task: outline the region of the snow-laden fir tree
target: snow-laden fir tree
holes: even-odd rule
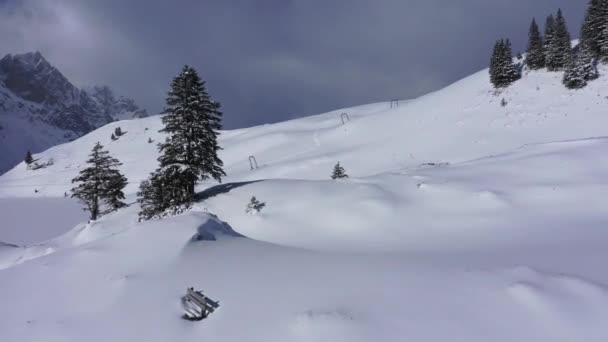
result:
[[[500,39],[495,45],[490,64],[490,79],[495,88],[502,88],[507,87],[521,77],[513,62],[511,44],[509,40]]]
[[[547,17],[545,25],[544,36],[544,40],[545,62],[546,66],[549,62],[553,57],[549,48],[552,43],[555,36],[555,19],[552,14]]]
[[[333,179],[339,179],[348,178],[348,174],[347,176],[345,169],[341,166],[339,162],[334,166],[333,171],[331,177]]]
[[[600,53],[599,54],[599,60],[605,63],[608,63],[608,24],[607,24],[600,39],[598,44]],[[608,23],[608,17],[606,20],[607,20]],[[608,14],[608,9],[607,12]]]
[[[31,153],[32,152],[28,150],[25,157],[24,161],[27,165],[31,165],[34,161],[34,159]]]
[[[116,210],[127,205],[122,200],[126,199],[122,190],[127,184],[127,179],[122,175],[118,169],[121,164],[117,159],[110,156],[109,152],[103,149],[103,146],[99,142],[95,144],[87,162],[87,167],[80,171],[79,175],[71,181],[79,184],[71,190],[73,197],[77,198],[85,204],[86,208],[90,213],[90,219],[94,220],[103,215]]]
[[[552,71],[564,70],[572,61],[573,57],[573,53],[571,45],[571,38],[568,30],[566,21],[560,8],[555,19],[554,34],[553,38],[549,41],[546,64],[548,69]]]
[[[563,82],[565,86],[571,89],[579,89],[584,87],[587,85],[587,81],[593,80],[599,77],[599,73],[596,66],[596,59],[588,42],[584,42],[578,45],[578,51],[573,60],[567,68],[564,75]]]
[[[543,39],[540,33],[539,28],[537,24],[535,19],[533,19],[529,31],[529,40],[527,50],[527,56],[526,63],[530,69],[535,70],[540,69],[545,67],[545,55]]]
[[[489,68],[490,80],[492,84],[496,87],[498,82],[497,75],[498,77],[498,68],[499,62],[502,46],[502,44],[504,44],[503,40],[499,40],[495,43],[492,54]]]
[[[220,104],[211,100],[205,88],[205,84],[200,78],[195,69],[185,66],[180,74],[173,79],[166,103],[167,107],[163,114],[162,121],[165,127],[159,131],[168,135],[164,143],[159,144],[160,155],[158,159],[161,167],[151,176],[149,180],[141,185],[139,201],[142,205],[141,217],[146,219],[162,213],[168,209],[176,210],[181,206],[187,206],[193,202],[195,193],[195,185],[197,181],[212,178],[221,182],[221,177],[225,175],[223,168],[223,164],[218,155],[221,149],[218,144],[217,139],[221,125],[222,114],[219,109]],[[162,191],[162,202],[157,202],[157,196],[146,196],[150,194],[156,194]]]
[[[252,196],[248,205],[247,204],[246,213],[251,214],[253,215],[258,213],[266,206],[266,202],[261,202],[254,196]]]
[[[578,57],[571,61],[569,66],[566,69],[563,78],[563,83],[567,88],[572,89],[579,89],[584,87],[588,84],[584,76],[583,68]]]
[[[588,43],[584,42],[579,45],[578,52],[576,58],[577,58],[577,62],[580,66],[582,70],[584,79],[587,81],[597,79],[599,76],[599,72],[597,68],[597,59],[594,54],[591,46]]]
[[[608,0],[590,0],[589,3],[581,30],[581,43],[587,43],[594,56],[599,56],[601,53],[601,47],[600,42],[601,42],[604,30],[608,27]]]

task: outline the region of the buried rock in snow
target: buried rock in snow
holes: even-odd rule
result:
[[[209,219],[197,228],[197,233],[193,236],[192,241],[215,241],[219,238],[226,237],[244,237],[232,229],[226,222],[220,221],[217,217],[213,215],[209,215]]]

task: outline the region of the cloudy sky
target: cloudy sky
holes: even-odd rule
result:
[[[171,79],[185,63],[196,67],[207,82],[209,93],[223,104],[226,127],[232,128],[279,121],[349,106],[398,98],[411,98],[439,88],[486,67],[491,47],[498,37],[511,37],[515,50],[524,49],[530,20],[535,15],[542,23],[547,15],[561,7],[564,11],[573,36],[577,36],[586,5],[582,0],[241,0],[0,0],[0,54],[38,50],[77,85],[107,84],[133,98],[153,112],[160,112]]]

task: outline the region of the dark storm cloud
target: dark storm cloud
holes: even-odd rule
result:
[[[495,39],[505,35],[513,39],[515,50],[524,48],[530,18],[535,15],[542,23],[546,15],[560,7],[565,11],[573,36],[577,36],[586,1],[558,0],[329,0],[177,0],[173,1],[157,0],[0,0],[0,53],[39,50],[77,84],[105,83],[147,105],[152,112],[160,110],[170,80],[185,63],[195,66],[207,81],[210,94],[224,104],[225,126],[234,127],[278,121],[346,106],[396,98],[410,98],[438,88],[485,67]]]

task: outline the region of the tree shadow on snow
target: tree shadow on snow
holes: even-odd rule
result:
[[[199,202],[204,201],[211,198],[221,194],[227,193],[236,188],[238,188],[246,185],[263,181],[264,180],[255,180],[257,181],[239,182],[222,184],[211,187],[203,191],[196,194],[195,197],[195,201]]]

